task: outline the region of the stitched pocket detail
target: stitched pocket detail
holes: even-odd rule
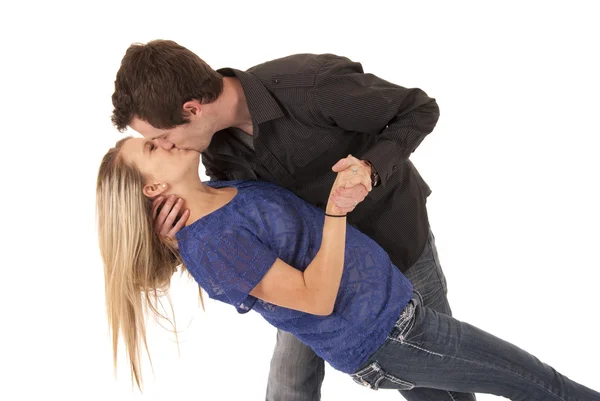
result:
[[[410,390],[414,388],[414,384],[396,377],[384,371],[378,363],[379,362],[373,362],[366,367],[360,370],[351,376],[356,383],[374,390],[383,389]]]

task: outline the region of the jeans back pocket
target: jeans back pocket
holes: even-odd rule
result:
[[[366,367],[351,375],[352,379],[359,384],[374,390],[383,389],[408,390],[414,389],[414,384],[400,379],[385,372],[381,367],[378,362],[372,362]]]

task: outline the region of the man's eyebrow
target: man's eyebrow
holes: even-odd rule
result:
[[[149,139],[151,141],[158,139],[162,137],[165,137],[168,133],[169,132],[165,133],[159,134]]]

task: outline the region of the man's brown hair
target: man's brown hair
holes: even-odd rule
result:
[[[125,130],[135,116],[159,129],[167,129],[189,122],[181,109],[185,102],[195,99],[202,103],[210,103],[216,100],[223,90],[223,77],[191,51],[173,41],[165,40],[155,40],[145,44],[135,43],[128,48],[117,73],[112,101],[114,108],[111,120],[120,132]]]

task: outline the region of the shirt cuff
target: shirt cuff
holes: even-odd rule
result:
[[[391,175],[399,168],[401,160],[399,158],[396,149],[396,143],[389,140],[380,140],[361,157],[361,159],[369,161],[378,173],[380,181],[380,186],[384,186]]]

